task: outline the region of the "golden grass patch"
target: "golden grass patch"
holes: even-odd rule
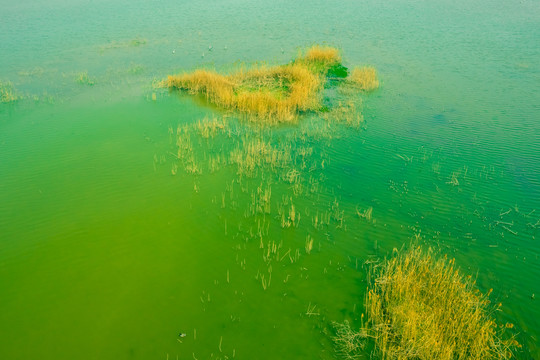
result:
[[[513,338],[505,339],[503,327],[499,327],[493,318],[494,307],[490,307],[489,294],[480,293],[471,277],[464,277],[455,266],[454,260],[443,258],[438,259],[431,250],[425,252],[418,247],[401,252],[371,269],[366,304],[367,321],[358,332],[352,331],[347,323],[338,325],[336,341],[338,351],[350,358],[358,355],[358,350],[363,346],[359,338],[372,339],[374,344],[374,354],[381,359],[398,359],[441,360],[474,359],[482,360],[497,359],[508,359],[512,357],[512,349],[519,345]]]
[[[211,70],[198,69],[193,72],[169,76],[165,82],[166,86],[172,89],[186,90],[192,94],[202,94],[210,102],[227,109],[236,110],[253,116],[259,121],[272,123],[279,121],[289,122],[294,120],[299,113],[310,111],[318,111],[321,107],[322,91],[326,85],[328,73],[337,74],[344,78],[349,73],[341,63],[341,58],[338,49],[316,45],[308,49],[290,64],[278,66],[261,66],[246,70],[241,69],[231,74],[223,75]]]
[[[316,110],[319,105],[318,93],[321,85],[321,79],[310,71],[304,66],[296,64],[282,66],[268,67],[261,67],[245,71],[241,70],[231,75],[221,75],[216,72],[207,70],[197,70],[192,73],[168,77],[167,84],[169,88],[173,88],[187,90],[194,94],[199,93],[204,95],[211,102],[224,108],[236,110],[253,115],[288,121],[292,120],[298,111]]]
[[[379,81],[377,77],[375,69],[371,67],[363,67],[361,68],[356,68],[352,71],[349,79],[351,83],[361,90],[370,91],[379,88]]]
[[[307,50],[303,58],[307,61],[313,62],[314,61],[318,62],[322,62],[330,64],[341,62],[341,57],[338,50],[336,48],[324,46],[316,45]]]

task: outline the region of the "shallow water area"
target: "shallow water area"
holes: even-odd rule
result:
[[[259,1],[157,2],[31,0],[3,5],[0,15],[0,81],[11,84],[17,100],[0,104],[0,358],[201,359],[269,359],[334,358],[332,321],[360,323],[366,285],[366,264],[386,256],[412,239],[454,257],[463,274],[475,276],[482,292],[493,288],[492,301],[503,305],[494,315],[499,323],[510,323],[522,347],[517,358],[540,359],[539,246],[540,197],[539,80],[539,3],[532,1],[437,2],[361,2],[267,3]],[[263,128],[197,98],[155,86],[168,75],[202,67],[230,70],[240,62],[287,63],[297,55],[298,48],[320,43],[340,47],[346,67],[370,65],[376,68],[382,85],[378,90],[358,97],[364,121],[359,127],[333,122],[313,112],[304,115],[294,124]],[[328,95],[332,104],[340,102],[338,90]]]

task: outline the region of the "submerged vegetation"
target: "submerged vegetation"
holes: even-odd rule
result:
[[[235,110],[251,115],[263,122],[292,121],[299,113],[323,110],[322,91],[327,86],[329,81],[348,77],[348,70],[341,62],[341,57],[338,50],[331,47],[315,46],[310,48],[289,64],[277,66],[261,66],[248,69],[241,69],[229,75],[223,75],[214,71],[199,69],[191,73],[169,76],[165,84],[170,88],[175,89],[186,90],[193,94],[202,94],[209,101],[223,108]],[[372,90],[379,86],[374,70],[370,68],[364,71],[356,69],[353,73],[354,77],[344,84],[357,84],[357,90]]]
[[[402,252],[371,269],[368,290],[365,301],[367,318],[358,331],[353,331],[348,323],[336,324],[336,334],[335,341],[338,352],[346,358],[354,358],[362,348],[369,345],[373,346],[376,357],[382,359],[439,359],[443,360],[466,359],[508,359],[512,357],[512,349],[519,345],[513,338],[505,339],[504,329],[512,327],[511,323],[500,326],[494,321],[492,312],[497,309],[491,306],[488,298],[492,290],[485,294],[481,293],[470,276],[464,277],[455,266],[453,259],[437,258],[432,250],[424,251],[418,247]]]

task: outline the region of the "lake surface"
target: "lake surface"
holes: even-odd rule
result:
[[[333,359],[332,322],[352,321],[358,327],[365,293],[367,265],[414,241],[454,257],[463,274],[474,275],[482,292],[493,288],[492,301],[504,304],[495,315],[499,323],[511,323],[523,350],[518,358],[540,359],[540,123],[540,2],[531,0],[434,1],[318,1],[293,3],[282,1],[76,1],[71,0],[0,2],[0,82],[10,82],[19,100],[0,104],[0,359]],[[225,70],[241,63],[285,64],[298,55],[299,49],[317,43],[339,47],[347,67],[370,65],[378,70],[381,88],[361,97],[364,122],[359,128],[338,124],[327,126],[317,113],[301,116],[296,124],[263,129],[195,98],[154,86],[168,75],[203,67]],[[247,158],[246,146],[258,142],[290,157],[278,167],[263,162],[244,174],[232,154]],[[200,131],[205,122],[224,118],[227,123],[208,138]],[[179,157],[178,137],[190,140],[189,161]],[[362,215],[372,208],[371,218]]]

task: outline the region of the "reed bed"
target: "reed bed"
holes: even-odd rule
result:
[[[366,297],[366,307],[367,321],[355,335],[345,325],[336,327],[337,331],[336,343],[338,352],[354,357],[361,346],[357,338],[363,337],[365,343],[373,342],[374,348],[373,355],[380,359],[434,359],[447,360],[476,359],[510,359],[518,342],[504,334],[504,329],[512,326],[500,326],[493,320],[493,312],[497,309],[490,305],[489,296],[491,290],[486,294],[481,293],[475,286],[475,282],[470,276],[464,277],[455,266],[454,259],[437,258],[432,250],[423,251],[419,246],[406,251],[402,251],[383,263],[372,267],[369,276],[369,288]]]
[[[308,49],[296,59],[289,64],[277,66],[261,66],[248,69],[241,69],[229,75],[222,75],[213,70],[199,69],[193,72],[169,76],[165,82],[166,86],[171,89],[185,90],[192,94],[201,94],[210,102],[223,108],[238,111],[249,115],[262,123],[290,122],[295,120],[298,114],[311,111],[319,111],[322,107],[322,92],[327,83],[327,78],[345,78],[348,74],[348,70],[341,63],[341,58],[338,49],[316,45]],[[377,82],[374,70],[365,68],[369,70],[356,71],[350,81],[359,89],[363,90],[375,88],[373,84]]]

